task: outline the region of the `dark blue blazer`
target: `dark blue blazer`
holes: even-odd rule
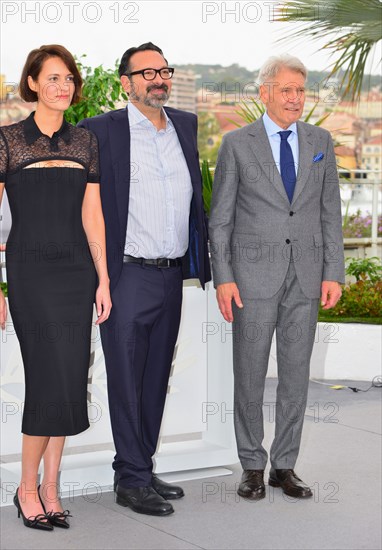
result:
[[[100,185],[103,213],[105,217],[107,256],[111,290],[113,290],[118,282],[122,268],[127,225],[129,201],[130,178],[135,176],[130,161],[130,130],[128,118],[128,110],[125,108],[82,120],[78,125],[86,128],[93,132],[98,138],[100,162]],[[171,108],[165,106],[165,111],[175,127],[186,161],[189,171],[193,189],[189,225],[189,246],[182,263],[183,278],[198,278],[203,288],[206,282],[211,280],[210,266],[207,245],[207,230],[202,195],[202,184],[197,147],[197,118],[194,114]]]

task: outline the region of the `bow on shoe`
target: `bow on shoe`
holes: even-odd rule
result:
[[[68,517],[72,517],[72,516],[69,511],[70,510],[66,510],[62,512],[48,512],[47,515],[51,524],[56,527],[69,528],[70,526],[69,522],[67,520]]]
[[[44,520],[48,519],[49,521],[49,514],[39,514],[35,516],[29,516],[27,519],[30,525],[28,526],[32,527],[35,527],[36,525]]]
[[[60,519],[64,520],[69,517],[72,517],[69,510],[66,510],[62,512],[57,512],[53,513],[52,511],[47,513],[47,516],[50,518],[56,519]]]

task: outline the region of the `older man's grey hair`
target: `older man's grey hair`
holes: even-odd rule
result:
[[[282,55],[270,57],[262,66],[259,73],[258,79],[260,84],[263,84],[269,80],[275,78],[280,70],[284,68],[288,69],[292,71],[301,73],[306,80],[308,72],[304,64],[296,57],[286,54]]]

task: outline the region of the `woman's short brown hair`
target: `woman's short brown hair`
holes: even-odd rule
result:
[[[82,78],[72,55],[66,48],[61,45],[52,44],[54,45],[44,45],[37,49],[32,50],[29,54],[23,69],[20,81],[19,88],[20,95],[23,100],[27,102],[36,102],[38,99],[37,93],[30,89],[28,82],[28,75],[36,82],[41,71],[43,64],[48,58],[57,57],[61,59],[65,64],[74,78],[75,89],[71,104],[78,103],[81,98]]]

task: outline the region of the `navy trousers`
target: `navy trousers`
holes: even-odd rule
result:
[[[120,485],[127,488],[151,485],[152,471],[152,457],[156,450],[167,390],[173,355],[179,329],[182,299],[182,273],[180,267],[160,268],[130,263],[124,264],[121,277],[112,295],[113,308],[108,321],[101,325],[101,335],[106,364],[109,405],[112,429],[116,452],[113,466]]]

